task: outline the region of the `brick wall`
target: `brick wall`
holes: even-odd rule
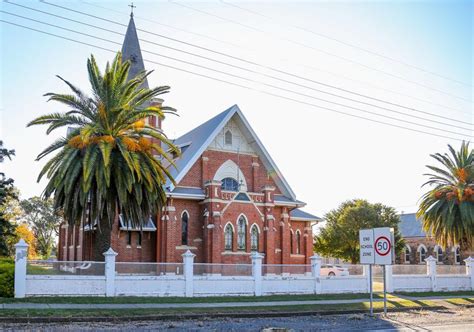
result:
[[[182,262],[181,255],[188,249],[196,255],[195,262],[234,263],[250,263],[251,245],[250,229],[254,223],[259,228],[258,251],[265,254],[264,264],[308,264],[312,251],[312,235],[309,223],[289,220],[287,207],[273,206],[273,195],[281,193],[257,156],[208,150],[198,160],[178,185],[204,188],[204,183],[212,179],[221,165],[229,159],[238,164],[246,179],[248,191],[260,193],[264,186],[275,187],[270,193],[260,197],[257,205],[250,202],[235,201],[228,206],[227,201],[221,202],[220,186],[216,183],[218,193],[217,200],[206,202],[182,199],[169,199],[165,208],[154,220],[158,232],[143,232],[141,247],[137,243],[139,233],[135,231],[131,232],[131,242],[128,246],[128,232],[119,230],[118,218],[113,226],[111,241],[112,248],[118,253],[117,262],[135,261],[140,262]],[[62,253],[67,259],[91,259],[95,240],[94,232],[85,232],[81,237],[77,232],[73,235],[69,231],[67,245],[70,246],[73,238],[77,244],[82,236],[82,245],[74,258],[70,254]],[[242,213],[247,218],[246,237],[246,250],[242,251],[237,249],[237,220]],[[228,222],[232,223],[234,229],[232,250],[224,250],[224,227]],[[296,230],[300,230],[300,254],[290,253],[291,229],[295,235]],[[182,216],[185,210],[189,214],[187,244],[182,243]],[[60,241],[66,240],[63,233]],[[263,207],[265,200],[269,205]],[[207,217],[203,216],[207,210]]]
[[[426,254],[426,258],[430,256],[437,258],[437,255],[435,251],[435,248],[437,244],[433,237],[417,237],[413,238],[405,238],[405,243],[409,246],[411,250],[409,264],[420,264],[420,254],[418,253],[418,249],[420,245],[424,245],[427,250]],[[455,264],[455,257],[454,246],[450,246],[443,249],[441,264]],[[402,264],[406,263],[405,251],[401,251],[401,252],[397,254],[396,261],[397,263]],[[461,252],[461,264],[464,264],[463,260],[470,256],[474,254],[474,252],[471,251],[467,252]]]
[[[219,168],[226,160],[231,160],[239,166],[246,180],[249,192],[260,192],[263,185],[276,186],[274,194],[281,194],[281,191],[277,188],[275,183],[272,178],[267,175],[267,171],[258,157],[256,156],[245,154],[239,154],[228,152],[208,150],[203,153],[202,157],[209,158],[206,163],[207,167],[204,174],[208,174],[209,178],[203,178],[203,165],[201,158],[195,163],[181,181],[178,186],[202,187],[205,181],[212,179]],[[260,166],[255,166],[257,164]]]

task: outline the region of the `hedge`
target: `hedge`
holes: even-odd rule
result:
[[[0,258],[0,297],[14,297],[14,260],[10,258]]]

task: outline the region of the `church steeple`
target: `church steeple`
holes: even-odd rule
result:
[[[131,60],[131,64],[128,79],[135,77],[139,73],[145,70],[144,62],[142,56],[138,37],[133,17],[133,6],[131,11],[130,19],[125,37],[122,48],[122,57],[123,61]],[[145,80],[142,85],[143,88],[149,88],[147,80]]]

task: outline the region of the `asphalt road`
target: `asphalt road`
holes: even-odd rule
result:
[[[105,322],[81,323],[31,324],[27,325],[13,324],[0,325],[0,330],[11,331],[137,331],[246,331],[276,332],[297,331],[425,331],[441,331],[446,332],[451,331],[462,332],[466,331],[474,332],[474,309],[470,309],[448,309],[441,311],[418,311],[390,313],[386,318],[379,314],[373,317],[361,314],[333,315],[329,316],[308,316],[275,318],[209,319],[205,317],[198,320],[166,321],[152,321],[111,323]]]

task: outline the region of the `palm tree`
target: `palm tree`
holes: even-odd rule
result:
[[[165,113],[175,113],[173,108],[150,106],[152,98],[168,92],[170,88],[165,86],[150,89],[142,87],[142,83],[151,72],[143,72],[127,81],[130,64],[129,60],[123,63],[119,52],[110,66],[108,62],[103,76],[93,56],[87,62],[88,75],[92,90],[92,96],[88,96],[74,85],[58,76],[72,90],[73,94],[46,93],[49,99],[64,104],[71,109],[67,112],[44,115],[30,122],[27,126],[48,124],[47,134],[58,128],[65,127],[73,128],[66,136],[57,140],[38,155],[37,161],[58,150],[57,154],[50,159],[39,174],[38,181],[46,174],[48,182],[43,194],[45,198],[54,196],[55,208],[63,211],[65,220],[71,225],[82,223],[98,227],[95,233],[94,260],[104,260],[103,254],[110,246],[111,228],[119,213],[135,227],[141,227],[143,222],[152,214],[158,211],[166,199],[164,185],[168,178],[174,182],[167,168],[174,164],[168,152],[163,149],[160,143],[166,144],[167,150],[176,153],[177,149],[166,137],[160,129],[147,125],[144,119],[151,116],[163,118]]]
[[[469,148],[469,143],[463,142],[459,151],[455,151],[449,144],[448,147],[450,153],[441,154],[437,153],[431,156],[441,164],[441,167],[431,166],[426,166],[435,173],[426,174],[430,179],[422,186],[429,185],[434,187],[423,195],[419,209],[416,216],[423,219],[423,226],[425,230],[433,235],[438,243],[444,246],[457,243],[465,250],[472,246],[474,237],[474,151]]]

